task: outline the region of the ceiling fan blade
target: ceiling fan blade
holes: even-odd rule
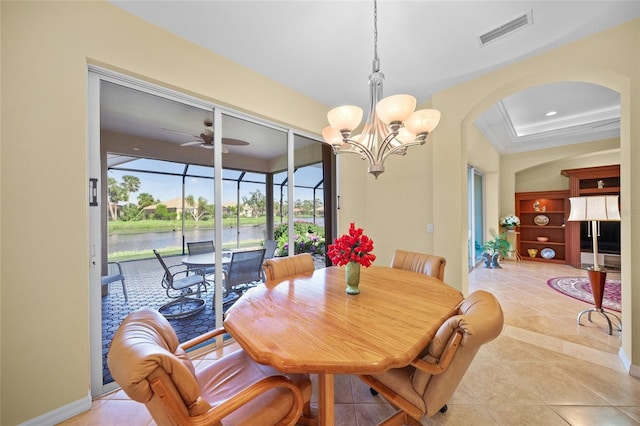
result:
[[[204,142],[201,140],[197,140],[195,141],[191,141],[183,143],[179,146],[189,146],[194,145],[201,144]]]
[[[229,138],[224,138],[223,136],[222,140],[222,144],[233,146],[244,146],[249,145],[249,142],[248,142],[241,140]]]
[[[200,146],[203,148],[209,149],[213,149],[214,148],[214,144],[202,143]],[[224,146],[222,146],[222,148],[221,152],[224,154],[225,154],[229,153],[229,149]]]
[[[167,131],[184,135],[190,136],[198,139],[199,135],[197,135],[189,133],[176,130],[172,129],[162,128],[162,130]]]

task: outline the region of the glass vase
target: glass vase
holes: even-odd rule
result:
[[[350,262],[346,264],[345,270],[347,287],[346,288],[346,293],[350,295],[355,295],[360,293],[359,287],[360,275],[360,270],[361,266],[359,262]]]

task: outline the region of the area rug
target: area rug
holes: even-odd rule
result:
[[[547,283],[550,287],[559,292],[586,303],[593,304],[593,298],[591,285],[587,277],[559,277],[550,279]],[[614,311],[621,312],[621,282],[617,280],[606,279],[602,307]]]

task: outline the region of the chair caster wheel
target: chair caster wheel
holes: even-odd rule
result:
[[[369,388],[370,392],[373,396],[377,396],[379,394],[375,389],[371,388],[370,389]]]
[[[445,404],[439,411],[440,413],[444,413],[447,412],[448,408],[449,407]]]

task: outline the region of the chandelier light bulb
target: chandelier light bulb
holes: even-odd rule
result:
[[[386,97],[380,100],[375,107],[376,113],[382,122],[387,124],[396,123],[401,123],[412,114],[416,106],[416,100],[412,95],[400,94]]]
[[[347,131],[350,132],[360,124],[363,114],[363,110],[359,107],[350,105],[347,105],[334,108],[328,112],[327,116],[330,126],[341,132]]]

